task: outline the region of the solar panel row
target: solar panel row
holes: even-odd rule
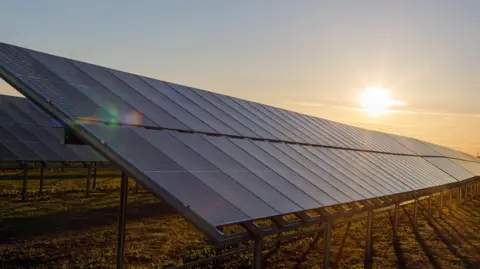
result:
[[[474,157],[415,140],[362,129],[248,101],[105,68],[0,43],[0,70],[7,81],[45,109],[58,116],[62,123],[75,127],[78,135],[87,140],[100,152],[112,160],[156,195],[174,205],[176,209],[194,224],[202,227],[202,231],[209,235],[216,226],[297,212],[316,208],[430,188],[471,178],[480,164],[469,161]],[[92,119],[111,124],[85,123],[77,122],[79,118]],[[451,161],[441,156],[447,156],[468,161]],[[128,124],[134,126],[117,126],[116,123]],[[420,156],[436,156],[431,159]]]
[[[106,147],[120,156],[128,156],[126,161],[156,184],[160,186],[209,221],[214,226],[273,216],[338,204],[413,191],[455,182],[456,179],[443,172],[429,162],[420,157],[365,152],[283,143],[170,131],[163,131],[134,127],[110,127],[94,124],[86,124],[82,127],[94,135],[96,139],[106,141]],[[462,180],[473,176],[469,174]]]
[[[12,96],[0,95],[0,124],[7,125],[37,126],[50,127],[61,127],[60,123],[33,104],[25,98],[17,97]]]
[[[0,161],[55,161],[102,162],[106,162],[106,159],[87,146],[79,145],[66,145],[62,144],[64,139],[64,129],[59,127],[61,125],[25,98],[0,95]]]
[[[416,147],[423,142],[404,137],[397,139],[387,134],[354,127],[290,111],[201,90],[102,67],[0,43],[0,60],[3,68],[21,80],[44,99],[48,100],[69,117],[88,119],[111,123],[116,123],[226,135],[240,137],[256,138],[353,149],[401,154],[439,156],[447,154],[443,151],[433,150],[423,145]],[[447,157],[473,160],[471,156],[451,150]]]
[[[471,173],[476,176],[480,176],[480,164],[478,163],[466,161],[456,160],[451,160],[453,161],[457,164],[463,167],[463,168]]]

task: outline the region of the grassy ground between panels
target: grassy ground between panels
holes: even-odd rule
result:
[[[22,180],[0,180],[0,268],[113,268],[115,263],[115,251],[119,196],[119,178],[99,178],[96,189],[85,199],[85,179],[81,177],[77,179],[59,180],[45,180],[45,190],[43,196],[38,193],[38,180],[29,181],[29,200],[22,202],[19,197]],[[427,224],[426,201],[419,208],[418,230],[413,232],[412,206],[406,206],[401,212],[399,230],[399,242],[394,245],[391,224],[391,212],[375,214],[373,231],[374,245],[374,259],[367,267],[374,268],[480,268],[480,235],[477,231],[480,226],[480,200],[475,199],[465,203],[461,208],[451,211],[445,208],[444,218],[439,218],[435,209],[433,224]],[[162,268],[210,256],[216,251],[205,242],[201,234],[170,208],[144,190],[134,195],[132,180],[130,184],[125,255],[127,268]],[[331,268],[364,268],[365,230],[365,221],[353,221],[346,225],[334,225],[331,258]],[[266,259],[266,268],[321,268],[323,239],[314,235],[284,245]],[[251,254],[241,254],[223,262],[223,268],[248,268]],[[47,171],[52,174],[62,174],[57,171]],[[73,170],[62,173],[75,173]],[[206,268],[214,267],[211,263]]]

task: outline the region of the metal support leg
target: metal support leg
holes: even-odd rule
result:
[[[432,195],[430,195],[428,199],[428,223],[432,223],[432,202],[433,198],[432,200]]]
[[[97,172],[97,168],[95,166],[93,169],[93,178],[92,189],[93,191],[96,187]]]
[[[413,221],[414,230],[416,231],[417,227],[417,221],[418,207],[418,203],[419,203],[417,199],[415,199],[414,204]]]
[[[464,194],[465,198],[464,201],[468,201],[469,188],[469,184],[465,184],[465,196]]]
[[[257,237],[254,241],[253,257],[252,268],[253,269],[261,269],[262,267],[263,253],[263,249],[264,241],[262,237]]]
[[[87,170],[87,180],[85,193],[85,197],[88,197],[90,192],[90,188],[91,174],[91,169],[93,169],[89,166]]]
[[[23,201],[27,199],[28,197],[27,191],[28,185],[28,163],[26,160],[23,165],[24,171],[23,187],[22,190],[22,199]]]
[[[39,192],[41,194],[43,194],[44,177],[44,171],[43,167],[41,168],[40,169],[40,177]]]
[[[398,242],[398,230],[399,212],[399,205],[397,204],[395,204],[393,220],[393,237],[395,242]]]
[[[125,232],[126,222],[127,199],[128,191],[128,178],[126,174],[122,172],[121,182],[120,199],[119,222],[117,240],[117,259],[116,264],[117,262],[116,269],[123,269],[124,255]]]
[[[323,269],[327,269],[329,268],[330,258],[331,249],[332,231],[332,220],[330,219],[326,221],[324,231],[324,244],[323,263]]]
[[[457,199],[456,204],[456,208],[459,208],[460,207],[461,199],[461,188],[458,188],[457,191],[456,197]]]
[[[444,201],[444,191],[442,190],[440,194],[440,199],[439,204],[440,202],[439,217],[441,218],[443,217],[443,213]]]
[[[449,191],[449,203],[448,201],[449,206],[449,210],[451,211],[453,206],[453,191],[451,188]]]
[[[368,261],[372,261],[373,257],[372,249],[373,245],[372,240],[373,217],[373,210],[369,210],[367,216],[367,224],[366,241],[366,245],[365,260]]]

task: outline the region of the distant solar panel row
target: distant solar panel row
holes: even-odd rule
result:
[[[45,99],[53,102],[55,106],[71,118],[91,119],[105,122],[147,126],[161,128],[181,130],[292,142],[362,150],[415,155],[419,152],[434,156],[441,156],[447,153],[429,149],[412,148],[384,133],[362,129],[290,111],[201,90],[123,72],[0,43],[0,59],[3,68],[20,79]],[[463,159],[473,159],[460,153],[455,154],[449,151],[447,156]],[[408,138],[402,138],[405,142],[410,143]]]
[[[64,129],[57,126],[61,125],[25,98],[0,95],[0,161],[47,161],[56,162],[60,161],[97,162],[106,162],[106,159],[93,150],[89,146],[79,145],[66,145],[62,144],[64,139]]]
[[[39,126],[46,127],[63,127],[60,123],[33,104],[27,99],[13,96],[0,95],[0,124],[5,125]]]

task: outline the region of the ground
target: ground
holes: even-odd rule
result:
[[[115,253],[119,195],[119,177],[99,179],[96,188],[89,197],[85,198],[85,178],[81,177],[66,180],[54,179],[46,180],[43,196],[38,193],[38,179],[29,182],[29,199],[22,202],[18,194],[22,184],[21,180],[0,180],[0,268],[113,268],[115,264]],[[378,268],[480,268],[480,235],[476,232],[480,226],[480,199],[466,201],[460,208],[450,211],[445,207],[443,219],[438,216],[438,204],[434,203],[435,209],[434,220],[431,226],[426,220],[426,204],[421,204],[417,232],[412,229],[412,207],[408,206],[401,212],[398,244],[393,243],[390,212],[374,215],[374,259],[367,267]],[[195,229],[169,207],[144,190],[134,194],[134,182],[130,181],[125,257],[127,268],[162,268],[183,263],[212,255],[215,251]],[[334,225],[331,259],[331,268],[364,268],[365,221],[353,221],[349,224]],[[284,245],[266,259],[266,268],[322,268],[322,237],[314,244],[314,235]],[[219,263],[224,268],[249,268],[251,254],[245,253]],[[48,175],[71,175],[79,171],[48,171]],[[201,268],[213,268],[215,264],[208,264]],[[2,171],[2,175],[19,173]]]

